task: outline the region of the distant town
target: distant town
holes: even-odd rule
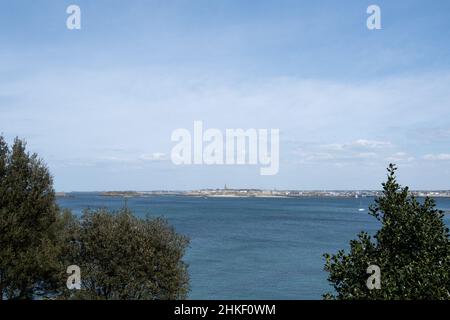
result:
[[[172,191],[168,190],[146,191],[113,191],[101,192],[101,196],[118,197],[145,197],[169,195],[174,196],[211,197],[242,197],[279,198],[302,197],[335,197],[348,198],[371,197],[381,196],[381,190],[285,190],[241,189],[230,188],[226,187],[219,189],[203,189],[187,191]],[[417,190],[410,193],[418,197],[450,197],[450,190],[443,190],[425,191]],[[70,196],[70,193],[57,192],[58,197]]]

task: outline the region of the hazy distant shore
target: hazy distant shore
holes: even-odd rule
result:
[[[250,189],[201,189],[203,190],[183,191],[167,191],[163,190],[155,191],[112,191],[94,192],[106,197],[140,197],[163,196],[179,196],[202,197],[229,198],[249,198],[253,197],[262,198],[287,198],[310,197],[352,198],[369,197],[376,197],[381,195],[381,191],[377,190],[325,190],[321,191],[289,190],[272,190]],[[411,194],[418,197],[450,198],[450,190],[446,190],[424,191],[419,190],[415,191],[411,191]],[[70,197],[72,193],[59,192],[55,193],[57,197]]]

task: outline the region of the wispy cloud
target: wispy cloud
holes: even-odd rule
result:
[[[450,128],[450,73],[411,74],[371,81],[352,82],[311,79],[292,77],[248,78],[174,71],[169,69],[164,71],[123,69],[101,71],[49,69],[45,72],[24,77],[4,85],[2,89],[5,94],[20,93],[20,99],[0,102],[0,116],[3,131],[11,137],[17,135],[27,138],[30,145],[52,164],[66,162],[65,170],[58,171],[57,179],[70,183],[69,179],[76,179],[81,169],[74,164],[118,166],[113,179],[124,182],[128,176],[126,165],[142,168],[143,175],[152,175],[163,166],[170,169],[171,163],[167,157],[173,144],[170,139],[171,132],[178,128],[192,129],[193,120],[203,120],[206,128],[279,128],[281,135],[281,171],[288,170],[291,177],[302,174],[298,166],[284,169],[283,163],[308,164],[313,171],[324,172],[323,166],[353,165],[384,168],[387,162],[414,163],[414,159],[423,159],[424,153],[437,155],[449,141],[446,135],[446,128]],[[439,129],[440,145],[431,139],[426,141],[418,135],[410,135],[416,128],[434,127]],[[168,172],[165,181],[176,183],[180,172]],[[338,183],[343,179],[335,176],[326,181]],[[231,171],[222,174],[221,181],[232,175]],[[250,176],[249,185],[260,181]],[[89,176],[81,183],[93,184]],[[295,182],[284,182],[291,187],[296,187]],[[198,176],[203,175],[200,167]]]
[[[337,151],[342,151],[369,150],[389,148],[392,147],[392,143],[388,141],[381,141],[362,139],[358,139],[348,143],[336,143],[324,145],[320,146],[320,148],[325,149]]]
[[[442,153],[438,154],[428,154],[423,157],[425,160],[436,161],[450,161],[450,154],[445,153]]]
[[[398,163],[396,164],[407,162],[411,162],[415,160],[415,157],[412,156],[404,152],[397,152],[387,157],[386,160],[392,163]]]
[[[392,150],[394,146],[390,141],[380,141],[364,139],[358,139],[354,141],[345,143],[335,143],[320,145],[309,145],[293,152],[298,158],[298,162],[310,162],[321,161],[338,162],[341,164],[348,162],[363,161],[368,160],[372,161],[376,159],[382,159],[383,155]]]
[[[140,160],[147,161],[161,161],[168,160],[168,159],[165,153],[159,152],[154,152],[156,153],[146,154],[142,154],[139,158]]]

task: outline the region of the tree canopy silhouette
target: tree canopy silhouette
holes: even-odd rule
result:
[[[328,280],[333,286],[336,292],[324,294],[325,299],[450,299],[450,248],[449,231],[443,220],[443,212],[436,209],[435,201],[428,197],[420,201],[410,193],[408,187],[403,187],[396,181],[396,165],[389,164],[387,180],[383,185],[383,193],[370,208],[369,213],[381,222],[381,228],[372,238],[367,232],[361,232],[356,240],[350,241],[350,253],[345,253],[344,249],[333,255],[325,254],[326,261],[325,269],[329,274]],[[368,278],[367,269],[371,265],[379,266],[381,273],[381,289],[371,289],[365,284]]]

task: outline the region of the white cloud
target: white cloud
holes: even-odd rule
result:
[[[167,159],[166,156],[166,154],[161,152],[153,152],[155,153],[147,154],[143,154],[138,158],[145,161],[162,161]]]
[[[353,141],[345,143],[335,143],[320,145],[315,145],[313,144],[305,146],[294,152],[295,156],[299,157],[301,162],[328,161],[333,162],[340,161],[340,163],[369,160],[382,159],[383,155],[395,147],[390,141],[382,141],[363,139],[358,139]]]
[[[145,162],[149,162],[162,161],[167,160],[165,153],[159,152],[148,153],[137,155],[132,155],[126,152],[122,152],[124,153],[119,155],[107,156],[97,157],[93,162],[120,163],[127,164],[136,164]]]
[[[410,162],[414,161],[415,158],[412,156],[404,152],[397,152],[393,154],[386,158],[387,161],[395,163],[406,162]]]
[[[450,154],[445,153],[441,153],[439,154],[428,154],[423,157],[425,160],[436,161],[449,161],[450,159]]]
[[[356,153],[354,156],[357,158],[365,159],[370,158],[376,158],[378,156],[377,153],[373,152],[359,152],[361,153]]]
[[[442,128],[440,143],[447,141],[450,115],[450,74],[432,74],[404,76],[357,83],[296,78],[269,78],[247,79],[221,75],[160,72],[142,69],[138,71],[117,68],[117,70],[51,70],[7,83],[0,94],[18,97],[7,104],[0,99],[0,117],[3,132],[12,137],[16,135],[27,138],[30,146],[37,146],[40,155],[46,159],[52,158],[60,162],[72,159],[85,163],[104,163],[115,165],[135,164],[141,166],[166,159],[173,144],[169,137],[175,128],[193,129],[193,120],[202,120],[206,128],[279,128],[281,137],[280,162],[308,162],[314,170],[321,170],[315,163],[357,163],[362,166],[377,163],[385,166],[386,162],[412,162],[415,154],[422,154],[423,139],[418,143],[418,135],[409,135],[419,128]],[[431,141],[426,149],[435,154],[442,148]],[[125,169],[116,179],[127,179],[127,173]],[[168,176],[167,181],[177,182],[177,176]],[[125,150],[118,152],[112,152],[118,145]],[[429,159],[446,157],[427,155]],[[407,149],[412,155],[400,154]],[[111,151],[99,150],[99,146]],[[162,152],[148,152],[148,150],[158,150]]]
[[[382,148],[391,147],[393,143],[384,141],[378,141],[362,139],[359,139],[348,145],[351,147],[353,147],[358,148],[358,147],[370,149],[378,149]]]
[[[333,151],[341,151],[348,150],[346,151],[358,150],[362,150],[362,149],[366,150],[379,149],[388,148],[393,146],[391,142],[387,141],[380,141],[364,139],[358,139],[352,142],[344,143],[335,143],[323,145],[322,144],[321,148]]]
[[[109,155],[87,158],[66,158],[50,162],[59,167],[90,167],[108,165],[119,165],[117,164],[126,165],[141,165],[147,163],[164,161],[167,160],[166,154],[161,152],[147,153],[149,154],[133,155],[125,150],[120,153],[116,153],[113,155]]]

